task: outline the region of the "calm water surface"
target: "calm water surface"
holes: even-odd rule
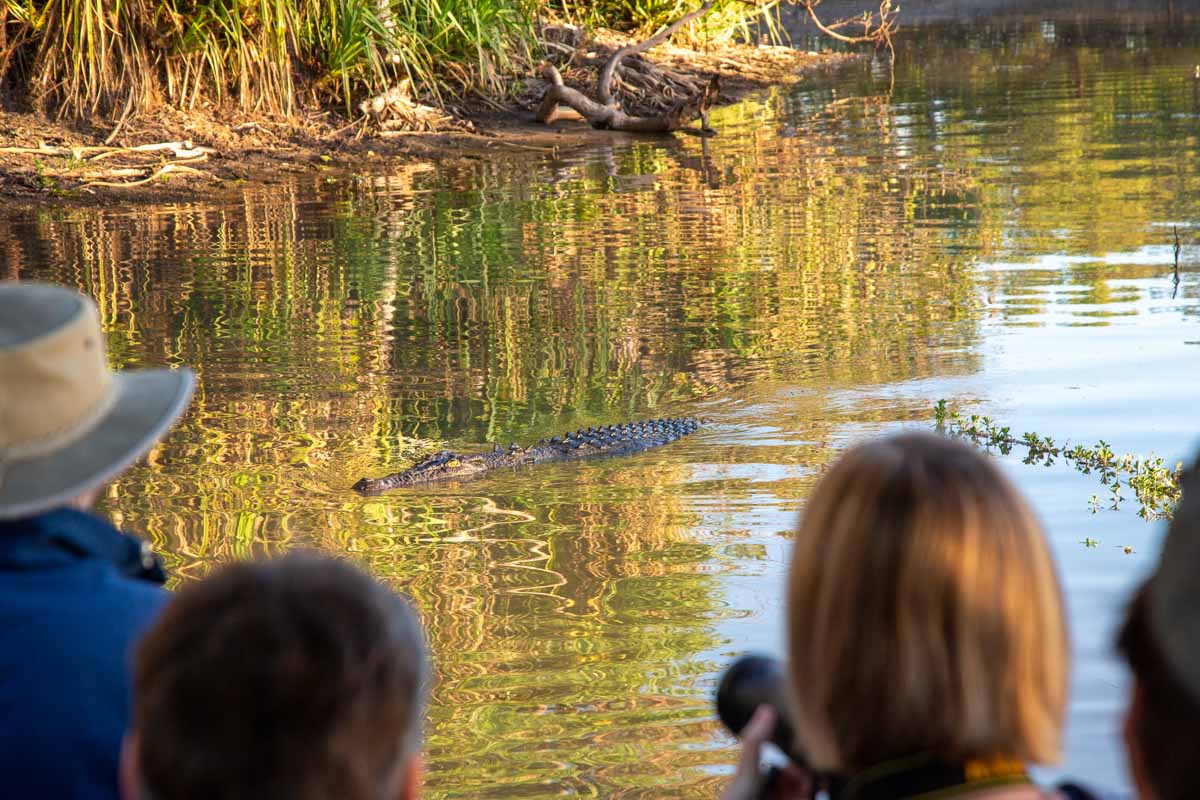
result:
[[[281,189],[248,186],[238,202],[120,209],[0,213],[0,274],[73,283],[99,299],[116,365],[193,364],[202,379],[191,415],[151,459],[112,487],[105,506],[125,527],[151,535],[180,583],[203,575],[215,562],[307,545],[351,556],[413,593],[429,630],[439,669],[428,739],[433,797],[714,797],[735,755],[709,713],[715,675],[735,652],[781,647],[780,590],[791,527],[818,474],[853,440],[902,426],[929,427],[937,398],[1047,436],[1181,459],[1197,444],[1200,257],[1196,30],[1169,37],[1144,26],[1081,29],[1036,21],[1000,26],[909,31],[891,95],[877,68],[863,64],[833,82],[762,96],[718,114],[719,139],[639,142],[569,157],[405,165],[352,179],[309,177]],[[1015,453],[1004,462],[1046,521],[1067,590],[1076,656],[1066,771],[1117,789],[1127,784],[1115,734],[1126,681],[1110,653],[1111,628],[1130,587],[1154,560],[1161,526],[1141,521],[1132,502],[1093,514],[1088,499],[1106,490],[1065,466],[1025,467]],[[464,484],[362,499],[347,489],[358,477],[391,471],[432,450],[533,440],[574,426],[687,413],[713,420],[704,431],[660,451],[602,462],[548,465]],[[1182,280],[1176,291],[1171,266],[1173,227],[1183,239]]]

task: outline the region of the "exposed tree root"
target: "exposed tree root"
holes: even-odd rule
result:
[[[547,123],[553,120],[560,104],[567,105],[586,119],[594,128],[630,132],[657,133],[677,131],[712,136],[714,131],[706,127],[694,128],[685,127],[695,119],[704,116],[717,99],[719,92],[719,82],[717,78],[712,79],[703,93],[686,98],[662,113],[652,116],[633,116],[625,113],[618,104],[605,105],[564,84],[558,70],[552,65],[546,65],[545,72],[550,84],[536,115],[540,122]]]
[[[565,84],[557,68],[551,64],[545,64],[543,72],[549,84],[536,113],[537,120],[547,124],[555,119],[560,105],[566,105],[585,118],[593,128],[630,132],[656,133],[677,131],[702,135],[715,134],[707,125],[707,112],[719,97],[719,80],[715,77],[705,84],[699,84],[690,77],[656,67],[643,59],[632,61],[635,56],[665,41],[683,26],[707,13],[713,5],[713,0],[707,0],[701,7],[683,16],[645,40],[618,49],[605,65],[599,77],[595,100]],[[614,89],[632,83],[642,90],[655,89],[662,100],[658,112],[632,116],[624,110],[614,94]],[[571,45],[559,44],[556,48],[575,55]],[[685,127],[699,117],[703,125],[698,128]],[[625,59],[630,59],[630,69],[621,70]]]

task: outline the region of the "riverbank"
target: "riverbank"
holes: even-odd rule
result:
[[[382,167],[390,160],[494,159],[509,156],[524,157],[628,140],[633,134],[594,129],[573,112],[560,113],[549,125],[536,122],[534,113],[546,84],[540,77],[529,76],[504,106],[478,97],[437,110],[395,92],[388,103],[400,113],[366,114],[355,121],[324,111],[282,120],[207,109],[185,112],[165,107],[114,126],[66,126],[26,112],[0,111],[0,197],[29,203],[78,204],[181,201],[233,191],[246,182],[269,183],[299,173],[322,170],[344,173]],[[752,91],[796,83],[838,68],[855,58],[846,54],[806,52],[785,47],[730,44],[701,51],[668,43],[650,50],[646,60],[682,79],[706,84],[713,76],[720,80],[719,104],[733,104]],[[633,41],[626,35],[600,29],[569,46],[569,58],[554,52],[568,85],[590,92],[610,54]],[[638,103],[637,87],[625,87],[629,102]]]

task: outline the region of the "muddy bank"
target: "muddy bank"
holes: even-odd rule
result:
[[[503,106],[479,100],[437,111],[414,104],[408,106],[412,120],[401,127],[433,130],[405,130],[374,120],[352,121],[323,111],[288,121],[164,109],[121,122],[69,126],[17,111],[0,111],[0,196],[9,202],[64,205],[139,202],[175,202],[233,192],[246,182],[267,183],[312,170],[347,172],[383,167],[390,160],[520,158],[621,141],[637,135],[596,129],[569,112],[548,125],[536,122],[533,114],[546,84],[539,78],[527,78],[513,99]],[[855,57],[842,54],[806,52],[778,46],[730,45],[704,52],[667,44],[648,53],[653,63],[698,80],[720,76],[720,104],[734,103],[754,90],[797,83],[842,66]],[[597,31],[563,65],[565,82],[587,92],[594,86],[600,63],[629,40],[617,33]]]

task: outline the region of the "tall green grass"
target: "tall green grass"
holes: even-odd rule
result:
[[[546,5],[573,22],[590,25],[602,25],[642,36],[650,34],[700,6],[703,0],[547,0]],[[777,15],[779,0],[717,0],[707,15],[681,30],[677,37],[694,45],[726,43],[736,38],[748,38],[758,32],[776,38],[782,37]]]
[[[233,104],[246,111],[286,116],[311,103],[340,105],[349,112],[356,101],[406,76],[418,92],[441,98],[446,92],[474,89],[492,95],[505,91],[504,77],[529,64],[535,35],[534,0],[0,0],[0,82],[10,96],[22,97],[43,112],[58,117],[114,116],[165,102],[189,109],[200,103]]]
[[[445,101],[447,95],[473,91],[495,98],[513,87],[512,75],[528,73],[535,59],[536,18],[546,16],[642,32],[653,30],[699,6],[698,0],[297,0],[0,0],[0,96],[21,99],[54,118],[118,117],[151,109],[163,102],[186,110],[205,105],[285,117],[312,106],[336,107],[353,116],[355,104],[406,77],[418,94]],[[680,33],[698,43],[717,43],[749,31],[752,23],[771,30],[776,0],[719,0],[709,14]]]

